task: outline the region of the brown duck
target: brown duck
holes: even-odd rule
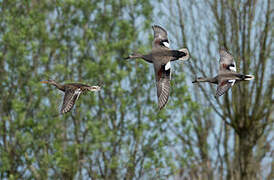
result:
[[[219,72],[218,75],[212,78],[204,78],[200,77],[193,81],[192,83],[203,82],[207,82],[215,84],[217,84],[217,90],[215,96],[216,97],[222,96],[226,91],[236,83],[234,82],[244,81],[248,81],[254,79],[254,76],[252,75],[246,75],[238,73],[236,73],[236,65],[233,56],[228,52],[224,50],[220,50]]]
[[[165,106],[168,101],[170,90],[171,68],[171,66],[170,61],[181,60],[185,61],[189,59],[189,54],[188,49],[184,48],[179,50],[171,50],[169,47],[169,41],[168,39],[166,30],[159,26],[155,25],[152,28],[154,32],[154,36],[153,45],[152,51],[149,53],[144,55],[142,54],[135,54],[131,55],[125,59],[133,59],[140,58],[154,65],[154,69],[155,73],[157,90],[158,102],[159,109],[161,109]]]
[[[46,81],[41,81],[41,83],[47,83],[53,85],[65,93],[63,100],[63,102],[60,113],[63,114],[69,112],[73,107],[75,103],[81,94],[82,93],[89,91],[98,91],[101,89],[100,86],[90,86],[85,84],[77,83],[71,83],[63,84],[63,85],[58,83],[53,80],[50,80]]]

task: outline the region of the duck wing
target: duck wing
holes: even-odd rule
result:
[[[222,96],[225,92],[229,90],[234,83],[235,80],[224,80],[222,81],[218,84],[217,89],[215,96],[216,97]]]
[[[219,73],[222,72],[236,72],[236,64],[233,57],[228,51],[224,50],[220,50],[220,58],[219,65],[220,63],[219,68]]]
[[[168,64],[162,65],[161,65],[154,63],[154,67],[156,79],[157,92],[158,102],[158,106],[160,110],[165,106],[168,101],[170,90],[170,85],[171,73],[170,62],[166,63]]]
[[[69,112],[73,107],[76,101],[79,97],[81,93],[82,92],[80,88],[79,88],[75,90],[66,90],[65,93],[62,106],[61,111],[62,114]]]
[[[169,42],[167,32],[165,29],[157,25],[153,25],[155,26],[152,26],[152,28],[154,32],[154,36],[153,47],[156,48],[168,48],[169,50]]]

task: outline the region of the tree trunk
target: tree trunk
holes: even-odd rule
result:
[[[240,179],[243,180],[249,180],[253,177],[251,177],[252,172],[252,168],[251,164],[253,143],[250,142],[250,134],[246,132],[248,131],[243,130],[245,131],[239,131],[239,150],[238,148],[239,153],[239,157],[240,173]]]

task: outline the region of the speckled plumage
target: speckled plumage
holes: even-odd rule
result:
[[[101,87],[97,86],[90,86],[85,84],[77,83],[71,83],[63,84],[63,85],[58,83],[53,80],[49,80],[47,81],[40,81],[43,83],[47,83],[55,86],[66,94],[64,94],[63,103],[60,111],[62,115],[63,114],[69,112],[73,107],[75,103],[81,94],[88,91],[99,91]]]

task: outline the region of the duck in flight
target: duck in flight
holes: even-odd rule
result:
[[[133,54],[127,57],[126,59],[135,59],[140,58],[144,60],[149,63],[152,63],[154,66],[155,75],[156,79],[157,92],[158,100],[158,106],[160,110],[165,106],[168,101],[170,91],[171,69],[171,61],[180,60],[184,61],[189,59],[189,53],[188,49],[184,48],[179,50],[171,50],[169,47],[169,42],[167,34],[167,31],[161,27],[157,25],[153,25],[152,28],[154,32],[154,39],[152,45],[152,50],[150,53],[146,54]]]
[[[254,75],[247,75],[241,74],[236,72],[236,65],[233,57],[230,53],[225,50],[221,49],[220,52],[219,71],[218,75],[212,78],[204,78],[200,77],[194,80],[192,83],[205,82],[214,83],[212,84],[217,84],[217,90],[215,96],[216,97],[222,96],[225,92],[229,90],[236,82],[243,81],[248,81],[254,79]]]
[[[73,107],[75,103],[81,94],[86,92],[89,91],[98,91],[102,88],[99,86],[90,86],[85,84],[77,83],[72,83],[60,84],[53,80],[50,80],[46,81],[41,81],[41,83],[45,83],[53,85],[58,89],[64,92],[65,93],[64,95],[63,102],[60,113],[63,114],[69,112]]]

